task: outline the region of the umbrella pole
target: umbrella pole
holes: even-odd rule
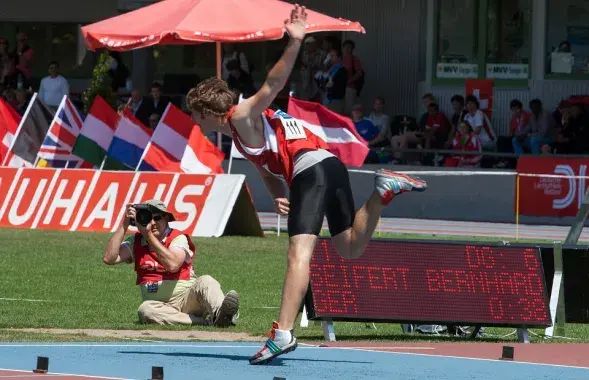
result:
[[[221,44],[220,42],[216,42],[216,61],[217,77],[218,79],[222,79],[222,73],[221,66],[222,62],[221,53]],[[217,132],[217,145],[219,150],[222,150],[222,134],[219,132]]]

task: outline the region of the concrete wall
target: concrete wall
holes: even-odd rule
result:
[[[477,221],[507,223],[515,223],[515,176],[469,175],[465,176],[443,175],[447,171],[443,169],[418,167],[396,167],[388,166],[390,170],[411,171],[439,171],[442,175],[419,175],[428,182],[428,190],[423,193],[403,194],[394,201],[382,212],[384,217],[436,219],[466,221]],[[253,165],[246,161],[234,159],[231,174],[244,174],[252,195],[256,209],[260,212],[274,212],[273,201]],[[350,177],[357,209],[361,206],[373,190],[373,178],[371,174],[357,173],[351,172]],[[520,223],[527,224],[541,224],[570,225],[572,218],[566,218],[560,219],[550,218],[520,217]],[[367,165],[360,169],[373,171],[381,166]],[[225,171],[229,162],[225,161]]]

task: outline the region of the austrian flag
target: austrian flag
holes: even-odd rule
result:
[[[170,103],[166,109],[146,149],[137,169],[141,171],[182,172],[198,174],[216,174],[223,173],[222,164],[225,155],[204,136],[188,115]]]
[[[302,122],[304,126],[314,134],[326,142],[330,151],[340,159],[346,166],[361,167],[363,164],[369,152],[367,144],[357,132],[353,123],[349,118],[342,116],[326,108],[320,104],[300,100],[290,97],[288,107],[288,114]]]

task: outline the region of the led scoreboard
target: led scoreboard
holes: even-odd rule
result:
[[[502,326],[546,327],[551,325],[547,291],[539,247],[467,244],[414,241],[373,240],[369,243],[363,255],[357,259],[345,260],[338,255],[329,238],[321,238],[318,242],[312,259],[310,285],[305,301],[309,319],[323,319],[357,321],[422,322],[427,323]]]

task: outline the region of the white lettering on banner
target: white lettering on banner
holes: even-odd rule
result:
[[[478,78],[478,64],[446,63],[437,63],[437,78]]]
[[[36,189],[33,197],[25,213],[21,215],[18,215],[18,208],[24,198],[24,194],[30,182],[30,178],[25,178],[22,182],[12,205],[10,209],[8,217],[8,221],[13,225],[18,226],[23,224],[27,222],[31,217],[35,211],[48,181],[47,179],[41,179]]]
[[[565,209],[572,205],[576,197],[579,209],[582,204],[586,187],[585,186],[585,178],[579,178],[577,183],[574,169],[569,165],[557,165],[554,170],[554,174],[569,176],[568,181],[568,190],[567,195],[563,198],[553,200],[553,209],[558,210]],[[579,176],[585,176],[587,169],[587,165],[580,165]]]
[[[1,209],[0,210],[0,219],[2,218],[12,198],[12,196],[18,183],[23,170],[22,168],[19,168],[16,175],[12,181],[11,185],[7,194],[4,200],[4,202]]]
[[[526,64],[487,64],[487,78],[502,79],[528,79],[529,75],[529,66]]]
[[[556,196],[561,194],[562,189],[561,178],[538,178],[537,182],[534,183],[534,190],[543,190],[544,195],[552,196]]]
[[[136,193],[132,203],[135,203],[133,204],[139,203],[144,200],[144,195],[147,187],[149,185],[146,183],[141,183]],[[153,199],[161,199],[163,198],[163,194],[166,189],[167,185],[165,184],[159,184]],[[148,200],[146,199],[145,199],[146,202]]]
[[[119,212],[112,226],[111,231],[111,232],[115,232],[115,231],[118,227],[118,226],[121,222],[125,212],[126,206],[129,202],[131,198],[132,192],[133,192],[135,188],[140,175],[137,171],[133,177],[133,179],[125,198],[124,203],[123,201],[123,206]]]
[[[115,210],[115,205],[118,192],[119,184],[117,183],[111,183],[90,214],[86,220],[83,225],[84,229],[90,227],[94,221],[100,219],[104,220],[103,227],[107,229],[112,226],[113,218]],[[104,209],[104,205],[108,205],[106,209]]]
[[[57,169],[59,170],[56,170],[51,180],[48,190],[47,190],[42,202],[41,206],[35,218],[31,227],[32,228],[37,228],[38,224],[49,201],[51,194],[52,193],[60,173],[61,169]]]
[[[182,222],[175,222],[174,228],[180,230],[185,230],[192,225],[195,220],[197,216],[198,211],[196,207],[193,203],[187,202],[184,201],[185,197],[194,195],[201,196],[204,192],[206,186],[198,185],[187,185],[179,191],[175,201],[175,208],[178,213],[187,213],[188,215],[186,220]]]
[[[168,193],[165,198],[164,202],[167,206],[169,204],[174,192],[177,185],[179,179],[179,175],[177,174],[175,174],[173,178],[172,182],[170,185]]]
[[[94,175],[85,196],[81,206],[79,210],[75,220],[70,229],[70,231],[75,231],[78,227],[85,212],[88,205],[90,199],[93,193],[100,176],[101,171],[97,170]]]
[[[50,206],[43,223],[46,225],[50,223],[56,210],[60,208],[66,209],[61,219],[60,225],[64,226],[68,225],[84,188],[87,181],[82,180],[77,183],[71,198],[63,198],[63,194],[69,181],[67,179],[61,181],[59,186],[53,198]]]

